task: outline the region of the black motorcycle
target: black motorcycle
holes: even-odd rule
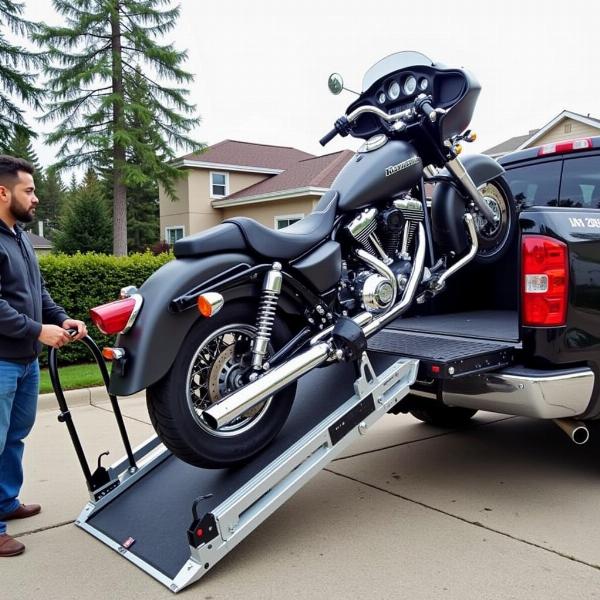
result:
[[[320,141],[324,145],[336,135],[350,135],[365,141],[309,216],[278,232],[245,217],[232,218],[213,228],[175,243],[175,259],[154,273],[139,289],[123,288],[122,299],[92,310],[92,319],[105,333],[119,333],[116,347],[108,350],[113,360],[110,392],[127,396],[147,387],[147,402],[152,423],[165,445],[181,459],[196,466],[218,468],[241,464],[263,448],[277,435],[289,414],[299,377],[320,365],[359,359],[370,337],[416,302],[423,302],[443,290],[448,277],[473,260],[488,265],[505,253],[516,230],[515,206],[499,165],[488,156],[474,155],[459,159],[460,142],[475,137],[467,130],[481,86],[467,70],[438,65],[418,52],[399,52],[381,60],[365,73],[362,92],[335,124],[335,128]],[[344,83],[335,75],[330,78],[331,91],[340,92]],[[425,194],[425,182],[436,184],[430,206]]]

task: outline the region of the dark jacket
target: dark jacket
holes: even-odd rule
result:
[[[31,244],[21,228],[15,226],[15,233],[0,219],[0,360],[8,360],[24,363],[31,361],[40,354],[42,346],[38,339],[43,324],[61,325],[68,317],[64,310],[54,302],[46,290],[40,271],[38,261]]]

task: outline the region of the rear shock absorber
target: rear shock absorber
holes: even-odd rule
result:
[[[252,366],[255,371],[259,371],[263,368],[264,360],[267,353],[273,327],[277,305],[281,291],[282,284],[281,263],[275,262],[266,274],[264,281],[259,305],[256,325],[257,335],[254,341],[252,355]]]

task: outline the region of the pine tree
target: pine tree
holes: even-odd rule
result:
[[[161,44],[155,38],[172,30],[179,15],[179,7],[170,7],[171,0],[54,0],[54,7],[67,21],[63,27],[43,26],[36,40],[47,48],[51,64],[46,68],[52,100],[46,119],[60,121],[48,138],[49,143],[59,143],[59,167],[87,165],[101,172],[111,172],[113,193],[113,250],[116,255],[127,254],[127,189],[137,185],[146,186],[151,178],[171,190],[178,172],[167,162],[175,157],[173,146],[200,148],[188,135],[200,119],[192,115],[196,108],[187,101],[188,91],[180,87],[169,87],[160,81],[173,81],[179,86],[192,80],[192,76],[180,67],[187,53],[177,51],[169,44]],[[142,102],[138,83],[143,80],[146,84]],[[130,127],[134,120],[139,126]]]
[[[50,168],[45,171],[43,179],[42,192],[37,194],[40,201],[36,211],[36,220],[44,222],[44,236],[48,239],[53,240],[57,229],[59,225],[59,216],[65,204],[65,200],[66,190],[58,172],[54,168]]]
[[[31,34],[36,28],[35,24],[22,18],[24,5],[14,0],[0,0],[0,144],[5,145],[10,136],[18,130],[26,131],[33,136],[37,135],[27,125],[24,118],[22,108],[16,103],[19,101],[36,109],[40,109],[43,91],[34,85],[36,74],[34,69],[40,66],[42,62],[41,55],[28,51],[24,48],[10,43],[6,37],[7,30],[17,35],[24,35]]]
[[[81,185],[69,200],[69,204],[65,207],[60,220],[60,231],[55,234],[54,246],[57,251],[72,254],[79,252],[87,252],[110,253],[111,245],[111,223],[101,185],[96,174],[92,169],[88,169]]]

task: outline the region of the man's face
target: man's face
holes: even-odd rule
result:
[[[35,185],[32,175],[23,171],[18,171],[18,181],[11,187],[6,187],[5,189],[9,199],[9,211],[16,221],[27,223],[32,221],[34,218],[38,200],[35,194]]]

